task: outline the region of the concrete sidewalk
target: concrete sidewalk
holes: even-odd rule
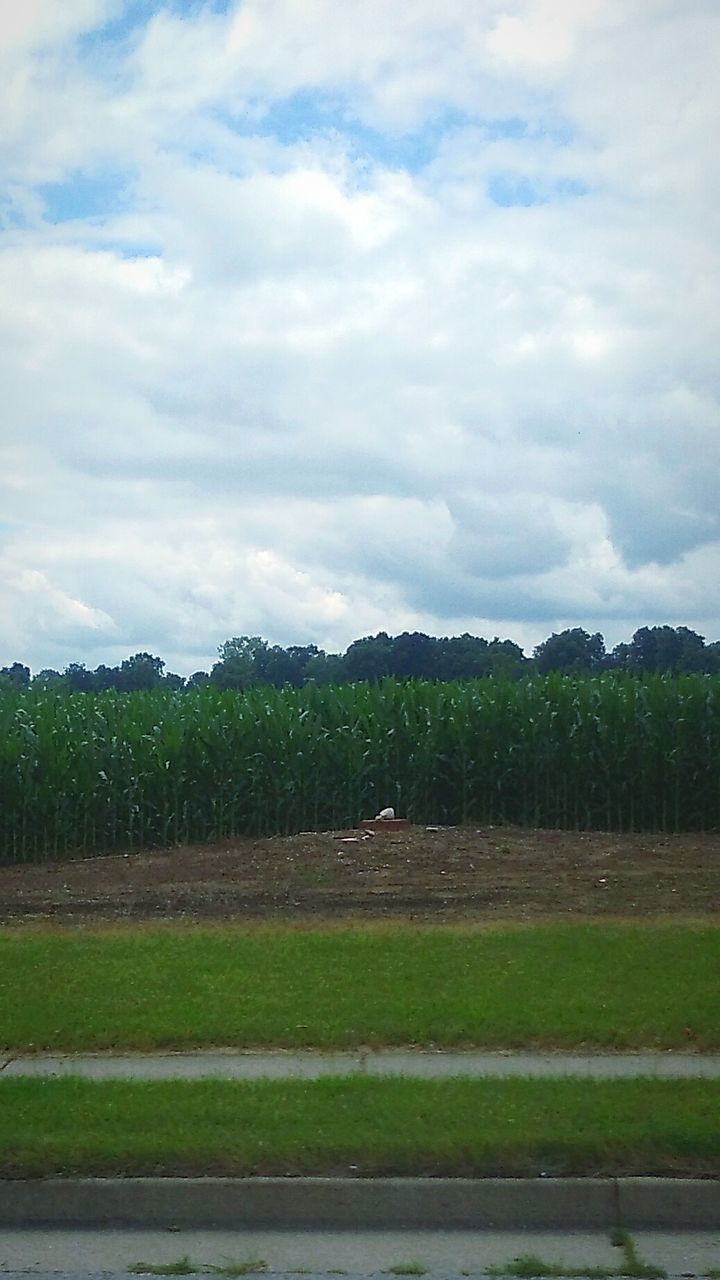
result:
[[[49,1275],[127,1273],[128,1268],[141,1261],[151,1265],[168,1265],[186,1256],[198,1267],[226,1267],[231,1263],[258,1264],[265,1263],[274,1280],[299,1274],[324,1276],[341,1271],[351,1277],[386,1274],[411,1262],[427,1269],[428,1277],[471,1275],[478,1280],[491,1267],[503,1267],[519,1256],[533,1254],[544,1261],[583,1271],[593,1266],[616,1269],[624,1260],[606,1231],[517,1231],[513,1232],[467,1231],[264,1231],[130,1230],[108,1229],[92,1231],[38,1229],[31,1231],[5,1231],[0,1238],[0,1266],[3,1276],[11,1274],[27,1280],[27,1272]],[[670,1276],[701,1276],[720,1266],[720,1232],[652,1232],[632,1233],[640,1260],[664,1268]]]
[[[151,1054],[85,1054],[9,1056],[0,1061],[0,1078],[24,1076],[58,1077],[76,1074],[90,1079],[185,1080],[208,1078],[235,1080],[285,1079],[290,1078],[308,1079],[353,1074],[376,1077],[406,1076],[425,1079],[499,1077],[554,1077],[625,1078],[632,1077],[720,1079],[720,1056],[669,1052],[650,1053],[590,1054],[552,1052],[470,1051],[439,1051],[406,1049],[358,1050],[344,1052],[282,1051],[241,1052],[224,1049],[217,1050]]]

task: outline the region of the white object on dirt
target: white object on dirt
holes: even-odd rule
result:
[[[376,816],[375,820],[390,821],[395,819],[395,812],[393,807],[385,807]]]

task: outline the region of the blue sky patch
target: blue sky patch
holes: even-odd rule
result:
[[[526,207],[582,197],[588,193],[589,189],[586,185],[576,180],[564,179],[547,182],[537,178],[517,173],[504,173],[493,174],[488,181],[487,189],[490,200],[499,207]]]
[[[84,33],[79,40],[81,49],[95,53],[114,44],[121,44],[137,30],[146,27],[156,14],[164,12],[179,18],[193,18],[206,11],[218,14],[226,13],[234,7],[235,0],[159,0],[152,3],[147,0],[123,0],[114,13],[107,21]]]
[[[81,172],[64,182],[48,184],[38,187],[38,193],[44,202],[47,221],[55,224],[73,220],[103,218],[127,208],[127,198],[128,176],[116,173],[93,173]]]
[[[125,0],[108,20],[84,32],[78,39],[79,50],[93,56],[111,51],[114,44],[121,44],[137,29],[145,26],[153,13],[162,6],[151,7],[146,0]]]
[[[164,3],[156,3],[155,11],[167,11],[175,17],[193,19],[209,12],[215,14],[224,14],[229,12],[237,6],[237,0],[164,0]],[[144,4],[146,14],[148,5]]]
[[[419,173],[434,161],[445,143],[467,130],[479,132],[480,143],[538,137],[556,139],[555,129],[544,130],[517,116],[483,118],[452,108],[438,110],[414,130],[398,131],[376,129],[358,120],[354,111],[352,95],[306,89],[280,100],[259,106],[250,103],[246,111],[233,113],[219,107],[213,114],[227,127],[242,136],[271,138],[288,147],[324,137],[340,139],[356,162],[403,169],[411,173]],[[546,190],[532,190],[528,180],[513,174],[498,174],[493,180],[496,203],[535,203],[562,195],[578,195],[584,193],[579,185],[559,183],[552,195]]]
[[[422,127],[411,131],[380,131],[360,122],[354,114],[352,97],[312,90],[302,90],[281,101],[277,101],[260,113],[250,107],[246,113],[232,115],[218,109],[216,116],[236,133],[273,138],[283,145],[290,146],[321,136],[342,138],[356,159],[415,172],[420,171],[434,159],[443,140],[454,133],[479,123],[474,117],[454,109],[442,110],[423,122]],[[525,121],[515,118],[481,122],[489,139],[524,136],[528,128]]]
[[[101,241],[101,248],[115,254],[119,257],[130,260],[142,258],[157,258],[162,257],[162,246],[160,242],[143,241],[133,242],[110,239]]]

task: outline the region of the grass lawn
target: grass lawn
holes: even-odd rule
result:
[[[307,1082],[91,1082],[75,1078],[51,1080],[17,1079],[0,1080],[0,1176],[95,1175],[225,1175],[292,1174],[427,1175],[632,1174],[717,1174],[720,1149],[720,1083],[700,1081],[475,1080],[427,1081],[396,1079],[387,1081],[348,1077]]]
[[[698,923],[567,923],[482,928],[469,926],[246,927],[154,926],[55,930],[32,927],[7,929],[0,934],[0,1046],[13,1051],[189,1048],[214,1045],[336,1048],[356,1046],[412,1045],[513,1047],[720,1048],[720,928]]]

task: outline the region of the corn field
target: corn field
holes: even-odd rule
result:
[[[0,694],[0,863],[43,860],[79,852],[104,852],[226,837],[349,827],[387,805],[418,823],[476,823],[625,831],[720,830],[720,677],[691,675],[680,677],[550,677],[517,682],[489,679],[453,684],[394,682],[275,691],[266,687],[240,694],[203,688],[193,692],[74,694],[30,690]]]

